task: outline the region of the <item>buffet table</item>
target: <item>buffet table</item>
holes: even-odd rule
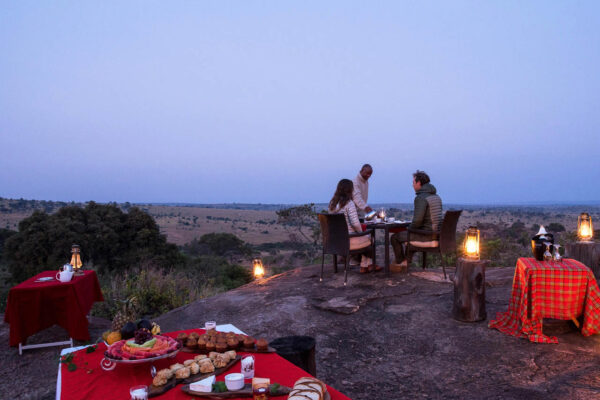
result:
[[[543,318],[550,318],[566,320],[572,320],[583,315],[583,323],[581,331],[584,336],[600,333],[600,291],[592,271],[580,262],[572,259],[564,259],[560,262],[550,261],[538,261],[533,258],[519,258],[516,266],[511,296],[508,311],[498,313],[496,319],[491,321],[488,326],[509,335],[528,338],[531,342],[546,343],[558,343],[557,338],[544,335],[542,329]]]
[[[104,300],[96,274],[93,270],[88,270],[81,276],[74,276],[70,282],[61,282],[54,279],[58,271],[45,271],[29,279],[10,289],[4,319],[10,326],[10,347],[19,345],[21,349],[29,336],[56,324],[64,328],[72,338],[83,341],[90,340],[87,316],[94,302]],[[52,280],[39,282],[40,278],[52,278]],[[40,347],[44,345],[30,345]]]
[[[60,364],[57,386],[57,399],[130,399],[129,392],[130,387],[137,385],[150,385],[152,381],[149,364],[142,364],[132,365],[118,364],[114,370],[105,371],[99,366],[107,346],[101,342],[93,353],[87,353],[85,349],[76,350],[73,361],[79,367],[73,372],[68,371],[66,364]],[[239,352],[243,355],[250,354],[255,357],[255,377],[261,377],[270,378],[271,382],[291,387],[298,378],[311,375],[274,353],[251,353]],[[157,370],[168,367],[172,364],[194,358],[195,354],[180,351],[174,358],[158,360],[153,363]],[[181,389],[182,385],[178,385],[155,399],[189,399],[194,397],[184,393]],[[345,396],[328,385],[328,390],[333,400],[350,400]],[[238,362],[227,371],[216,377],[218,381],[224,381],[224,375],[235,372],[240,372],[240,363]],[[189,333],[193,331],[204,333],[204,329],[193,329],[167,333],[163,335],[174,337],[181,332]],[[231,329],[219,325],[216,330],[242,333],[230,324]],[[275,397],[283,400],[287,397]]]

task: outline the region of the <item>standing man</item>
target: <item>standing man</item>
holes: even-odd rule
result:
[[[416,194],[414,202],[414,212],[412,222],[409,228],[429,231],[434,232],[430,235],[411,233],[411,241],[425,242],[439,240],[437,232],[439,231],[442,218],[442,200],[436,193],[436,188],[430,182],[430,178],[425,172],[417,170],[413,175],[413,188]],[[391,243],[394,251],[396,264],[404,268],[412,260],[406,260],[405,256],[404,245],[408,239],[407,230],[393,234],[391,238]]]
[[[364,164],[358,174],[353,181],[354,188],[353,190],[352,199],[356,206],[359,212],[359,217],[364,217],[364,214],[373,210],[367,203],[368,199],[368,187],[369,189],[368,179],[372,176],[373,170],[370,164]]]

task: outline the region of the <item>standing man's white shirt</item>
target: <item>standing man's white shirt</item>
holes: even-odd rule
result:
[[[353,183],[354,187],[353,192],[353,200],[361,216],[365,214],[365,210],[368,206],[368,195],[369,185],[368,181],[363,178],[360,173],[354,178]]]

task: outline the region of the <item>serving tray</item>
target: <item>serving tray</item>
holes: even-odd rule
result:
[[[261,353],[275,353],[276,351],[277,350],[269,346],[266,350],[258,350],[256,347],[250,348],[241,347],[237,349],[230,349],[228,350],[233,350],[237,352]],[[190,348],[185,346],[183,346],[180,350],[180,351],[188,353],[199,354],[208,354],[209,352],[210,351]]]
[[[185,379],[178,379],[174,377],[168,380],[166,384],[161,386],[156,386],[152,384],[149,387],[149,397],[153,397],[158,396],[165,393],[169,390],[173,388],[178,384],[182,383],[187,384],[193,383],[213,375],[218,375],[226,371],[230,368],[242,358],[241,355],[237,355],[235,359],[231,360],[226,366],[220,368],[216,368],[215,371],[208,373],[200,373],[192,375]]]
[[[186,393],[190,395],[207,399],[223,399],[245,397],[253,397],[252,389],[252,385],[248,382],[242,389],[234,391],[220,392],[221,393],[211,392],[212,393],[200,392],[194,391],[189,388],[189,385],[184,385],[181,389]],[[292,389],[288,387],[284,386],[280,386],[276,393],[271,392],[269,397],[285,396],[289,394]]]

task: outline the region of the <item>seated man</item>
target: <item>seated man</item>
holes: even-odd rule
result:
[[[442,203],[441,199],[436,193],[436,188],[430,183],[430,178],[425,172],[417,170],[413,175],[413,187],[416,193],[414,204],[414,215],[409,229],[418,229],[438,232],[442,217]],[[395,263],[402,268],[406,267],[411,260],[406,260],[404,245],[408,239],[408,231],[392,234],[391,241],[395,256]],[[439,239],[437,234],[427,235],[423,234],[411,233],[410,237],[411,241],[427,242]]]

